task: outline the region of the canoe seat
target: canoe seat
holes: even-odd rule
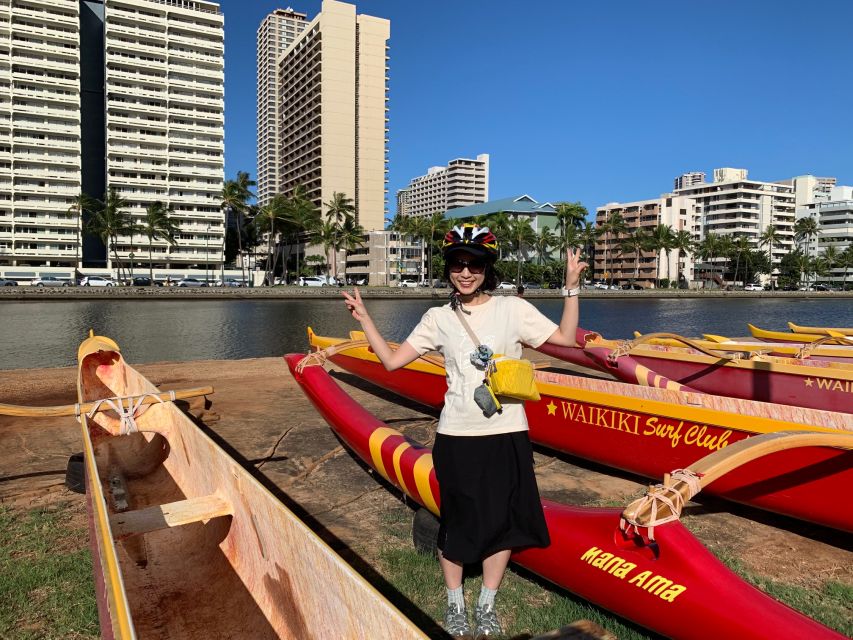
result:
[[[225,516],[232,515],[233,511],[230,504],[217,495],[208,495],[121,513],[110,515],[110,523],[114,538],[118,540],[162,529],[179,526]]]

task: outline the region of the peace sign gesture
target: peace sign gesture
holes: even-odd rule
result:
[[[342,291],[348,311],[350,311],[354,319],[361,322],[369,318],[368,314],[357,287],[355,287],[353,295],[348,294],[346,291]]]
[[[587,263],[580,260],[581,249],[568,250],[567,256],[566,269],[566,287],[570,289],[575,288],[579,285],[581,273],[588,267]]]

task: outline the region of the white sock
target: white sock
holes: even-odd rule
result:
[[[460,588],[452,589],[447,588],[448,604],[456,604],[461,612],[462,611],[465,610],[465,606],[463,588],[460,584]]]
[[[486,587],[482,586],[479,597],[478,604],[479,607],[482,607],[489,604],[489,607],[494,608],[495,597],[497,590],[493,590]]]

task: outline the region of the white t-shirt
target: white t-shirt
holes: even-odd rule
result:
[[[406,340],[421,355],[429,351],[439,351],[444,356],[448,389],[438,427],[438,433],[457,436],[475,436],[524,431],[528,428],[522,400],[500,397],[503,411],[486,418],[474,400],[474,390],[483,383],[484,373],[471,363],[470,355],[475,349],[475,345],[449,304],[428,310]],[[522,343],[536,348],[546,341],[559,326],[543,315],[530,303],[518,297],[491,296],[487,302],[474,306],[464,306],[467,322],[481,343],[490,347],[495,353],[518,358],[522,356]]]

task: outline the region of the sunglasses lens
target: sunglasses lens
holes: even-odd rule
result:
[[[480,274],[484,272],[486,263],[478,261],[471,261],[455,260],[450,263],[449,270],[454,273],[460,273],[467,267],[470,273],[475,274]]]

